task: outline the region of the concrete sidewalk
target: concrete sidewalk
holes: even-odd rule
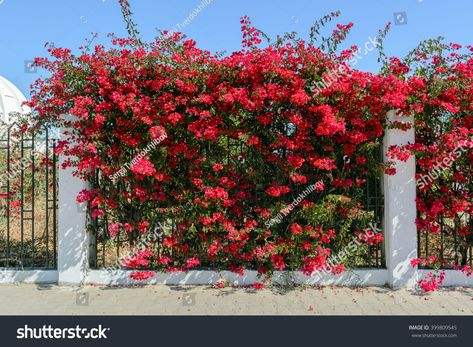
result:
[[[0,315],[7,315],[473,315],[473,289],[461,288],[444,289],[427,295],[404,289],[396,290],[377,287],[355,288],[334,287],[314,288],[270,288],[259,290],[240,288],[232,288],[216,289],[204,286],[152,286],[128,288],[88,287],[79,288],[63,287],[53,285],[22,285],[0,285]]]

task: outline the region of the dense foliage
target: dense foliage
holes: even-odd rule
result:
[[[379,55],[385,64],[381,74],[363,72],[350,67],[349,63],[358,49],[354,47],[334,53],[353,25],[338,25],[331,35],[316,46],[319,31],[336,13],[325,17],[313,27],[309,44],[288,34],[262,47],[262,34],[252,26],[248,18],[242,18],[243,49],[226,56],[201,50],[194,41],[183,38],[179,33],[166,33],[147,46],[134,39],[112,39],[113,47],[96,46],[94,51],[75,55],[68,49],[50,47],[53,60],[37,59],[36,64],[47,69],[52,76],[36,82],[31,103],[40,122],[69,128],[68,140],[59,142],[59,151],[70,157],[66,165],[76,167],[78,175],[92,183],[91,189],[81,193],[77,200],[89,202],[93,218],[107,218],[109,236],[125,235],[133,243],[148,233],[158,230],[159,237],[145,249],[136,250],[124,265],[137,269],[152,268],[173,271],[205,266],[231,269],[240,273],[244,268],[256,268],[262,273],[286,269],[299,269],[308,274],[327,268],[336,273],[359,262],[371,246],[382,241],[380,234],[361,237],[378,222],[375,213],[366,206],[367,181],[382,174],[395,174],[395,170],[380,162],[379,152],[388,109],[416,115],[416,145],[391,149],[391,157],[406,160],[412,151],[418,155],[419,175],[428,172],[436,161],[449,154],[456,146],[469,144],[473,125],[471,113],[472,63],[469,55],[451,55],[449,59],[439,60],[434,41],[417,50],[404,61]],[[471,242],[471,227],[459,213],[471,215],[471,152],[466,150],[434,184],[426,184],[419,188],[419,229],[435,234],[440,217],[456,220],[455,229],[464,242]],[[352,254],[336,264],[327,264],[327,259],[341,251],[353,239],[360,240]],[[134,278],[147,278],[154,273],[140,272]],[[284,218],[273,219],[284,210]]]
[[[416,144],[399,150],[400,156],[405,149],[417,156],[417,201],[418,217],[417,224],[420,240],[420,255],[423,259],[414,261],[414,265],[419,264],[437,269],[444,268],[461,269],[466,275],[471,276],[473,236],[473,154],[471,150],[473,146],[473,73],[472,46],[464,48],[457,44],[444,44],[440,38],[435,40],[427,40],[405,58],[405,63],[411,68],[401,72],[406,78],[417,79],[419,88],[410,97],[410,101],[415,107],[416,125],[415,123]],[[445,273],[441,272],[437,274],[430,274],[427,279],[420,282],[421,286],[428,291],[436,289],[444,281]]]

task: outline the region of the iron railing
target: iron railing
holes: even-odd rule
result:
[[[58,158],[55,150],[57,143],[56,137],[50,135],[50,130],[40,127],[36,132],[26,133],[19,131],[20,127],[16,123],[9,125],[3,125],[0,130],[0,267],[25,269],[32,268],[52,269],[57,267],[57,241],[58,191],[57,172]]]
[[[366,183],[366,205],[365,207],[367,211],[371,211],[374,215],[374,220],[375,222],[373,226],[381,230],[383,229],[384,209],[384,196],[382,188],[383,182],[382,175],[373,176],[368,179]],[[374,245],[368,247],[368,253],[364,260],[365,260],[365,264],[360,264],[360,267],[379,268],[385,268],[385,251],[384,242]]]
[[[453,268],[456,266],[473,265],[473,235],[461,235],[458,226],[468,224],[473,226],[473,215],[465,215],[451,219],[439,217],[439,231],[435,233],[418,230],[418,248],[419,258],[426,259],[433,256],[441,262],[440,267],[446,269]],[[419,266],[427,268],[430,266]]]
[[[90,266],[93,268],[101,268],[113,266],[120,266],[120,260],[130,256],[130,247],[138,241],[123,233],[118,233],[113,239],[109,234],[108,229],[110,221],[106,213],[103,217],[91,218],[89,210],[89,229],[93,236],[90,246]],[[384,197],[382,191],[382,175],[377,176],[372,176],[368,179],[364,188],[364,198],[363,205],[364,209],[374,217],[372,226],[381,231],[383,225],[384,205]],[[357,256],[355,262],[357,268],[385,268],[385,260],[384,243],[375,245],[369,246],[367,252],[361,256]],[[168,231],[177,231],[177,221],[170,219],[165,223],[164,228]],[[95,184],[100,187],[101,175],[97,171],[95,179]],[[129,211],[131,220],[135,219],[132,211]],[[154,242],[160,243],[161,239],[156,239]],[[162,232],[158,238],[163,238]],[[318,194],[316,191],[310,194]]]

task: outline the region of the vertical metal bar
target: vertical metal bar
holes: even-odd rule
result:
[[[425,257],[428,258],[430,254],[429,253],[429,232],[427,231],[423,234],[425,234]]]
[[[53,141],[53,172],[52,170],[53,178],[53,241],[54,263],[54,267],[57,268],[57,191],[58,187],[57,182],[57,168],[56,170],[57,165],[56,142],[56,138]]]
[[[31,196],[31,205],[32,203],[31,212],[31,226],[32,248],[32,266],[35,267],[35,136],[34,131],[32,135],[31,146],[31,173],[31,187],[32,191]]]
[[[6,207],[7,217],[7,232],[6,255],[7,257],[6,266],[10,265],[9,261],[10,257],[10,217],[11,213],[10,196],[10,172],[11,168],[10,164],[11,158],[11,127],[9,127],[7,133],[7,189]]]
[[[381,204],[379,221],[381,224],[380,226],[384,229],[383,225],[384,215],[385,209],[384,186],[384,176],[382,173],[379,177],[379,187],[378,187],[380,194],[380,198]],[[383,231],[382,229],[383,236],[383,240],[381,244],[380,243],[381,264],[382,268],[386,266],[385,258],[386,260],[385,251],[384,230]],[[381,145],[378,150],[378,157],[381,164],[384,160],[383,148]]]
[[[417,228],[417,240],[418,256],[419,258],[423,258],[423,256],[421,250],[421,245],[422,241],[421,240],[422,234],[420,228]],[[416,216],[418,220],[420,218],[420,214],[418,209],[417,208],[417,201],[416,204]]]
[[[96,225],[97,227],[96,232],[97,238],[100,233],[102,234],[102,266],[105,267],[107,266],[106,250],[107,232],[108,231],[105,231],[103,227],[101,228],[100,222],[100,218],[98,215],[96,218]],[[95,174],[95,187],[99,187],[100,185],[100,171],[96,169]],[[120,235],[118,233],[118,241],[119,239]]]
[[[370,176],[366,176],[366,209],[369,210],[370,208],[370,182],[371,178]],[[371,246],[368,246],[368,255],[367,253],[368,260],[367,258],[368,264],[366,265],[371,266],[372,258],[372,250]]]
[[[421,232],[418,228],[417,233],[417,240],[418,254],[419,258],[422,258],[421,245]]]
[[[379,194],[380,194],[378,185],[379,181],[378,177],[375,178],[374,185],[375,202],[374,206],[376,218],[376,225],[378,225],[380,216],[379,209]],[[376,248],[375,258],[376,262],[376,267],[380,267],[380,254],[379,256],[380,249],[379,244],[376,244],[375,248]]]
[[[21,166],[20,183],[20,219],[20,240],[21,238],[20,247],[20,259],[23,264],[24,262],[24,168],[22,164]],[[24,135],[22,131],[21,134],[21,146],[20,157],[21,157],[20,161],[23,161],[24,155]]]
[[[460,222],[457,216],[455,216],[454,219],[453,233],[454,239],[454,260],[455,264],[459,264],[458,249],[458,235],[457,231],[458,223],[456,222]]]
[[[106,242],[105,235],[106,234],[102,233],[102,262],[101,266],[105,267],[106,265]],[[98,224],[97,227],[97,233],[98,235],[99,226]]]
[[[470,266],[473,265],[473,246],[470,246]],[[470,225],[473,230],[473,215],[470,214]]]
[[[440,245],[440,259],[443,260],[444,260],[444,252],[445,232],[445,228],[443,218],[443,216],[441,216],[440,219],[440,236],[441,240]]]
[[[230,165],[231,147],[230,146],[230,138],[227,134],[227,165]]]
[[[98,253],[99,248],[98,245],[98,241],[96,235],[93,237],[95,237],[94,248],[95,248],[93,262],[95,268],[98,267]]]
[[[49,186],[50,188],[49,181],[49,132],[46,128],[45,141],[45,209],[46,213],[45,230],[45,240],[46,248],[45,253],[46,251],[45,258],[46,256],[45,263],[46,267],[49,267],[49,218],[50,214],[49,209]]]

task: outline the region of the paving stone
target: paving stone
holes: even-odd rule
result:
[[[90,315],[254,315],[385,315],[453,315],[471,315],[473,311],[473,289],[468,288],[455,290],[448,289],[426,295],[407,289],[393,290],[377,287],[355,288],[307,288],[303,289],[269,288],[257,291],[240,288],[232,288],[216,289],[205,286],[151,286],[135,288],[120,288],[92,287],[76,288],[57,286],[22,285],[0,285],[0,314],[69,315],[85,314]],[[86,293],[89,302],[78,305],[77,298],[78,293]],[[185,304],[186,296],[190,296],[191,301]]]

